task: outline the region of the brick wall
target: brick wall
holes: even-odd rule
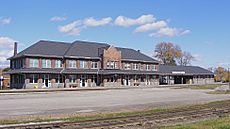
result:
[[[106,69],[106,65],[108,61],[118,61],[118,68],[121,69],[121,51],[118,50],[112,46],[111,45],[108,49],[104,49],[103,55],[102,59],[103,57],[102,63],[103,61],[102,68]]]

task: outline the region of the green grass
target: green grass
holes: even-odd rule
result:
[[[184,88],[195,89],[200,90],[205,89],[203,90],[208,89],[214,89],[222,85],[216,84],[209,84],[207,85],[197,85],[191,86],[187,86]]]
[[[230,103],[230,100],[226,100],[222,101],[218,101],[210,102],[205,104],[189,105],[179,106],[175,107],[163,108],[155,108],[146,110],[136,111],[123,112],[107,113],[99,113],[91,115],[83,115],[75,114],[72,116],[67,117],[63,118],[53,118],[50,116],[44,117],[28,117],[28,119],[27,120],[19,119],[15,120],[11,119],[7,120],[0,120],[0,125],[14,124],[18,124],[36,122],[47,122],[62,121],[77,122],[81,121],[92,120],[108,118],[119,117],[123,117],[139,115],[144,115],[152,113],[157,113],[175,111],[187,109],[196,108],[204,108],[210,105],[216,105],[216,104],[220,105],[226,103]]]
[[[213,119],[208,120],[195,123],[187,124],[177,125],[175,126],[163,127],[159,129],[230,129],[230,116],[226,117]]]
[[[208,93],[210,94],[230,94],[230,91],[212,91],[210,92]]]
[[[30,120],[0,120],[0,125],[18,124],[26,123],[47,122],[61,121],[76,122],[91,120],[102,119],[117,117],[122,117],[131,116],[142,115],[151,113],[164,112],[171,110],[172,109],[162,108],[156,108],[154,109],[138,111],[123,112],[107,113],[100,113],[92,115],[84,115],[80,116],[76,114],[74,117],[62,118],[52,119],[54,118],[44,118],[40,117],[30,118]]]

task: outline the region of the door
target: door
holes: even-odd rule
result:
[[[80,80],[80,87],[87,87],[87,79],[86,75],[81,75]]]
[[[146,77],[146,85],[150,85],[150,78],[147,74]]]
[[[130,86],[130,79],[128,75],[126,77],[125,75],[124,83],[125,85]]]
[[[51,87],[51,81],[49,75],[44,75],[43,79],[43,83],[45,87]]]

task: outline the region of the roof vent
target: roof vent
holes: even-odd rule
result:
[[[136,50],[139,52],[140,52],[140,50]]]

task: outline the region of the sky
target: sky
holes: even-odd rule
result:
[[[171,42],[180,46],[182,50],[190,52],[196,59],[192,61],[192,65],[201,66],[205,68],[222,66],[226,68],[230,67],[230,18],[229,14],[230,10],[230,0],[192,0],[188,1],[182,0],[116,0],[112,1],[104,0],[50,0],[22,0],[18,1],[14,0],[1,0],[0,9],[0,67],[6,67],[10,63],[5,60],[13,54],[13,42],[17,41],[19,45],[18,52],[35,43],[40,40],[46,40],[70,42],[77,40],[93,41],[111,44],[115,46],[132,48],[140,51],[152,57],[154,54],[155,44],[162,42]]]

